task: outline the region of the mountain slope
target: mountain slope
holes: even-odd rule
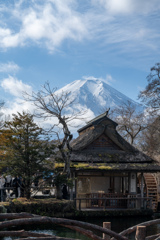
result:
[[[140,104],[137,103],[128,97],[118,91],[103,81],[98,79],[92,80],[87,79],[89,80],[77,80],[73,82],[58,90],[57,92],[66,91],[66,92],[70,92],[71,96],[72,97],[76,99],[76,101],[73,108],[76,109],[80,110],[87,109],[90,113],[91,115],[89,120],[94,117],[98,115],[109,108],[111,108],[112,109],[121,105],[125,102],[130,101],[139,108],[142,108]]]

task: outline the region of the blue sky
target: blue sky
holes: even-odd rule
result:
[[[103,79],[113,87],[134,100],[137,100],[138,93],[146,86],[147,82],[146,77],[149,73],[151,67],[160,60],[160,0],[70,0],[0,0],[0,89],[1,99],[5,101],[8,108],[6,112],[8,114],[18,111],[32,109],[29,103],[22,103],[22,91],[37,91],[48,80],[53,87],[60,88],[75,80],[90,76]]]

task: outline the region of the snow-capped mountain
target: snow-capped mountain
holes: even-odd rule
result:
[[[139,108],[142,108],[142,106],[128,97],[118,91],[103,81],[99,79],[83,79],[81,80],[77,80],[73,82],[58,90],[57,92],[70,92],[71,96],[72,97],[76,99],[75,103],[72,107],[76,110],[88,110],[88,114],[87,115],[89,119],[86,120],[90,120],[109,108],[112,110],[112,109],[121,105],[125,102],[129,101],[131,102]]]

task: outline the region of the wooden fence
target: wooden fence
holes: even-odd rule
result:
[[[104,198],[100,198],[96,197],[92,198],[84,197],[86,198],[75,198],[75,204],[77,208],[78,209],[80,210],[84,208],[94,208],[107,209],[111,208],[124,209],[142,209],[140,208],[147,209],[151,209],[152,207],[152,198],[144,197],[143,198],[139,197],[131,196],[133,197],[120,197]]]

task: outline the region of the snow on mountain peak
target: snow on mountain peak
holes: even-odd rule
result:
[[[118,91],[101,79],[91,77],[91,78],[88,77],[87,79],[77,80],[74,81],[62,88],[57,91],[57,93],[62,91],[65,92],[69,92],[71,96],[71,99],[75,99],[76,100],[72,107],[72,110],[76,111],[80,111],[87,110],[86,117],[85,116],[86,121],[88,121],[105,111],[109,108],[112,110],[114,108],[120,106],[128,101],[132,102],[132,104],[136,105],[136,106],[141,108],[139,103],[137,103],[128,97]]]

